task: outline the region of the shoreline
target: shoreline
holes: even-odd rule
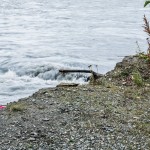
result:
[[[41,89],[33,94],[33,95],[8,104],[6,109],[0,110],[0,147],[2,150],[11,149],[40,149],[48,150],[51,149],[101,149],[143,149],[148,150],[150,147],[150,108],[149,110],[150,102],[150,81],[147,77],[147,72],[149,78],[149,72],[145,63],[137,57],[134,56],[124,57],[123,62],[117,63],[115,69],[107,73],[96,81],[91,78],[90,84],[86,85],[81,85],[73,87],[66,86],[62,87],[47,88]],[[138,86],[130,78],[133,71],[134,63],[138,64],[138,67],[144,81],[144,85]],[[145,70],[140,70],[140,67]]]

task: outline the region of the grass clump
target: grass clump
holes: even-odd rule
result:
[[[139,71],[135,70],[137,71],[133,71],[132,75],[132,79],[134,83],[138,86],[143,86],[143,80],[141,75]]]
[[[14,102],[16,103],[11,103],[7,105],[7,109],[11,112],[16,112],[20,111],[20,112],[24,110],[25,110],[25,104],[21,103],[18,103]]]

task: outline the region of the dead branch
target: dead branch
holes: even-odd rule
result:
[[[144,23],[144,27],[143,25],[144,29],[144,33],[145,31],[150,37],[150,28],[149,23],[145,15],[144,14],[144,19],[143,17]]]

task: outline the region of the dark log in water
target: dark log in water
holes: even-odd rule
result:
[[[99,74],[91,70],[72,70],[64,69],[60,69],[59,72],[62,73],[91,73],[93,75],[94,79],[96,79],[103,76],[102,74]]]
[[[77,73],[75,72],[82,73],[92,73],[94,71],[88,70],[72,70],[64,69],[60,69],[59,72],[64,73]]]

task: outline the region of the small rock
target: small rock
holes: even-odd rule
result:
[[[45,121],[49,121],[51,119],[47,118],[44,118],[41,120]]]
[[[35,141],[36,139],[32,137],[31,137],[27,140],[30,141]]]
[[[38,137],[38,133],[36,132],[31,132],[31,134],[29,134],[35,138],[36,137]]]

